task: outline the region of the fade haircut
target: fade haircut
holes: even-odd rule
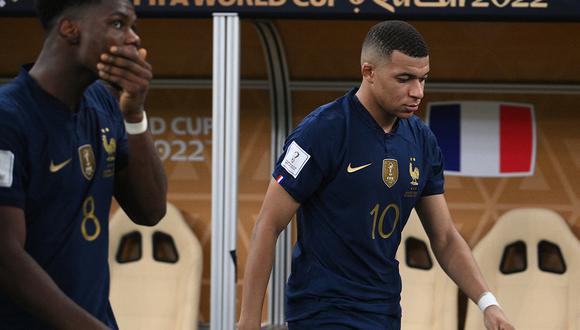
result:
[[[47,31],[51,30],[59,18],[63,13],[69,9],[73,8],[77,8],[88,5],[99,4],[103,0],[35,0],[35,5],[37,16],[40,21],[43,28]]]
[[[405,22],[393,20],[394,21],[386,21],[376,24],[370,29],[363,43],[362,50],[362,56],[361,61],[369,60],[369,57],[375,55],[382,59],[390,57],[393,51],[399,51],[408,56],[418,58],[425,57],[429,55],[427,44],[419,32],[411,25]]]

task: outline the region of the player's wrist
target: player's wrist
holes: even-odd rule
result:
[[[489,307],[492,306],[496,306],[500,308],[501,308],[496,298],[491,292],[487,291],[486,291],[478,298],[477,303],[478,306],[482,313],[483,312]]]
[[[136,116],[125,116],[124,121],[125,129],[128,135],[136,135],[141,134],[146,132],[148,127],[148,123],[146,114],[144,110],[139,113],[140,117]]]

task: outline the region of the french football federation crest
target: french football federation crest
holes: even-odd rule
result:
[[[86,144],[78,148],[81,169],[84,176],[87,180],[91,180],[95,174],[96,166],[95,158],[94,153],[90,144]]]
[[[102,139],[103,147],[107,153],[108,155],[108,161],[110,156],[111,156],[113,161],[116,150],[116,141],[113,137],[108,140],[106,135],[109,131],[110,132],[109,128],[103,128],[102,130],[101,128],[102,135]]]
[[[382,174],[383,180],[386,185],[388,188],[392,188],[394,186],[398,179],[398,163],[396,159],[384,159],[383,161]]]
[[[114,177],[115,161],[115,156],[117,145],[115,138],[111,137],[109,140],[106,135],[111,131],[108,127],[101,129],[102,137],[102,145],[107,154],[107,161],[102,173],[104,178]]]
[[[411,163],[417,159],[413,157],[410,158],[409,167],[409,173],[412,179],[413,180],[409,183],[412,185],[417,186],[420,174],[419,168],[417,167],[413,167],[413,163]]]

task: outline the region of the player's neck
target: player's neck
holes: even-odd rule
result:
[[[51,54],[43,50],[35,63],[29,72],[30,76],[37,82],[42,89],[68,106],[71,111],[75,111],[78,104],[85,90],[94,80],[90,73],[80,67],[74,65],[70,58],[61,54]]]
[[[386,133],[390,133],[394,127],[397,121],[397,117],[389,114],[382,109],[373,99],[371,95],[366,90],[362,85],[357,92],[356,95],[360,102],[364,106],[371,116],[383,130]]]

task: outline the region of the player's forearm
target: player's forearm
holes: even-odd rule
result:
[[[468,297],[476,301],[483,292],[488,291],[488,288],[482,275],[475,261],[468,245],[458,232],[454,228],[453,232],[448,234],[446,240],[438,244],[432,244],[432,248],[437,259],[442,267],[449,276]]]
[[[273,262],[275,246],[279,233],[276,229],[270,228],[265,228],[258,223],[254,229],[252,241],[244,275],[243,293],[240,318],[239,329],[259,329],[261,321],[261,313],[265,294]]]
[[[126,181],[120,189],[125,192],[124,194],[125,203],[122,205],[127,214],[135,221],[140,224],[147,225],[155,225],[165,214],[166,208],[167,181],[162,163],[155,149],[152,137],[150,131],[145,133],[136,135],[129,135],[128,139],[129,147],[129,155],[128,164],[126,169]]]
[[[59,329],[108,329],[105,325],[75,303],[63,293],[45,271],[16,243],[4,242],[0,248],[0,289],[13,300],[18,303],[31,314],[52,327]]]

